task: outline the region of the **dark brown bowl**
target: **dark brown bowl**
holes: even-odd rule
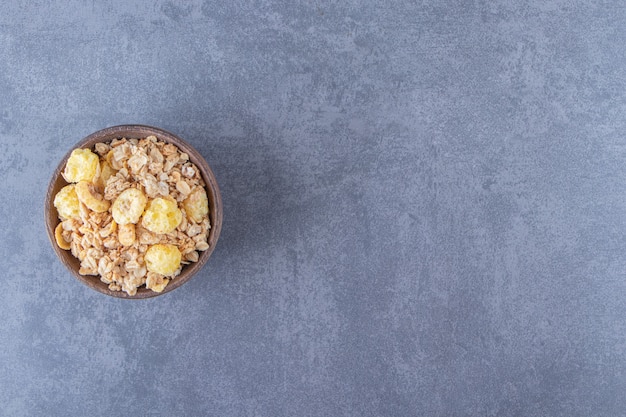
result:
[[[82,140],[66,153],[56,169],[49,184],[45,201],[45,218],[47,233],[55,252],[63,263],[77,279],[91,288],[106,295],[120,298],[137,299],[153,297],[167,293],[179,287],[191,279],[204,265],[208,260],[215,247],[221,231],[223,214],[221,196],[215,176],[206,161],[193,147],[177,136],[159,128],[142,125],[121,125],[103,129],[91,134]],[[58,213],[53,204],[54,197],[59,190],[67,184],[61,174],[70,155],[72,150],[78,148],[93,148],[97,142],[108,142],[117,138],[144,138],[153,135],[162,141],[176,145],[180,150],[188,154],[190,160],[198,167],[206,184],[206,190],[209,202],[209,216],[211,224],[208,239],[209,249],[199,253],[199,261],[185,266],[179,276],[172,280],[160,294],[144,287],[138,288],[136,295],[132,296],[123,291],[110,291],[107,284],[100,281],[100,276],[85,276],[78,274],[80,263],[71,253],[58,247],[55,240],[54,231],[59,222]]]

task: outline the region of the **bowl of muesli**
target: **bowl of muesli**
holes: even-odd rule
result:
[[[191,279],[206,263],[214,249],[220,234],[222,222],[222,202],[217,182],[211,169],[200,153],[178,136],[159,128],[142,125],[122,125],[106,128],[91,134],[76,144],[60,162],[51,179],[45,201],[45,219],[48,236],[58,257],[76,278],[91,288],[107,295],[122,298],[149,298],[172,291]]]

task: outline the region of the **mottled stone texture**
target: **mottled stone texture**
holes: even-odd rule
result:
[[[569,416],[626,416],[626,5],[620,1],[328,1],[71,1],[63,2],[2,2],[0,9],[0,268],[4,271],[0,299],[0,415],[5,416]],[[117,300],[94,292],[73,279],[56,258],[44,233],[43,200],[49,177],[62,155],[84,136],[103,127],[126,123],[152,124],[176,132],[196,147],[213,167],[222,189],[225,215],[222,236],[212,258],[196,279],[170,294],[144,301]]]

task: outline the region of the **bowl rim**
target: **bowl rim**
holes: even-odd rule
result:
[[[214,250],[220,234],[223,220],[223,209],[221,196],[218,184],[214,174],[206,159],[191,145],[179,136],[161,128],[142,124],[127,124],[108,127],[89,134],[74,145],[62,158],[54,171],[48,184],[44,205],[44,217],[47,235],[55,253],[59,259],[75,278],[92,289],[103,294],[117,298],[126,299],[142,299],[155,297],[172,291],[186,283],[201,270],[208,260]],[[141,286],[133,297],[125,292],[109,290],[106,284],[99,280],[99,276],[84,276],[79,274],[75,266],[79,261],[71,253],[58,247],[54,234],[55,228],[59,221],[57,211],[53,204],[54,196],[66,183],[58,187],[59,178],[71,153],[75,149],[87,147],[92,148],[97,142],[107,142],[117,138],[144,138],[153,135],[162,141],[176,145],[181,151],[187,153],[191,162],[198,168],[205,183],[205,188],[209,201],[211,227],[208,238],[209,248],[205,252],[200,252],[198,261],[185,266],[181,274],[171,281],[160,294]]]

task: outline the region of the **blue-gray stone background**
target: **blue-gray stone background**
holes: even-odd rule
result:
[[[3,1],[0,7],[0,270],[0,416],[175,416],[625,416],[626,407],[626,2],[605,0],[457,1],[172,1]],[[143,301],[118,300],[96,293],[75,280],[57,260],[44,231],[43,200],[49,177],[63,155],[81,138],[104,127],[127,123],[153,124],[179,134],[199,150],[212,167],[221,187],[225,212],[222,236],[211,259],[199,275],[173,293]]]

